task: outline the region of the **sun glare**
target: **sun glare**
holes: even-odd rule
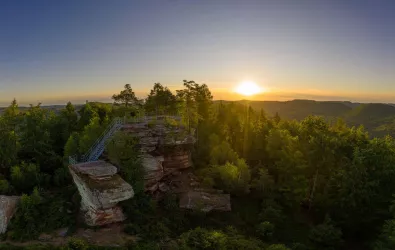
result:
[[[247,96],[251,96],[259,93],[263,91],[262,90],[255,82],[247,81],[242,83],[236,87],[235,92],[239,93],[239,94]]]

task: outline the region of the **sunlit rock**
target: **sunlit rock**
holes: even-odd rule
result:
[[[134,196],[134,192],[132,186],[122,179],[116,172],[116,167],[104,161],[96,161],[92,162],[82,163],[69,166],[70,172],[81,196],[81,210],[84,214],[85,221],[87,225],[94,226],[109,224],[115,222],[123,221],[125,217],[122,212],[122,210],[117,204],[118,202],[132,198]]]

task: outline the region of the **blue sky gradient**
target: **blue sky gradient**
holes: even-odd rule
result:
[[[39,101],[45,104],[63,103],[69,100],[80,102],[87,100],[106,100],[128,82],[142,98],[156,81],[175,89],[180,88],[183,78],[208,84],[216,98],[233,99],[238,97],[230,93],[231,89],[243,80],[251,80],[266,88],[268,92],[254,98],[263,100],[303,98],[350,100],[354,101],[395,102],[395,1],[387,0],[312,1],[259,0],[255,1],[169,0],[119,0],[115,1],[94,0],[44,1],[13,0],[0,2],[0,104],[8,104],[14,96],[22,105]]]

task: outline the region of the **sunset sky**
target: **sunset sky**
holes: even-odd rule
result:
[[[241,82],[247,80],[253,81],[268,91],[251,98],[258,100],[287,100],[297,98],[323,100],[346,100],[366,102],[395,102],[395,0],[341,0],[337,1],[281,0],[234,1],[230,0],[140,0],[80,0],[54,1],[8,0],[0,2],[0,105],[7,105],[14,97],[22,104],[41,102],[48,104],[62,104],[70,100],[76,103],[90,100],[106,101],[114,93],[119,91],[128,82],[140,97],[144,97],[155,82],[159,82],[173,90],[180,88],[184,79],[208,84],[216,99],[242,99],[231,91]]]

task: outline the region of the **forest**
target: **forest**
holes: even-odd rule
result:
[[[351,126],[340,115],[329,120],[321,116],[310,115],[302,119],[295,120],[268,111],[249,102],[214,101],[208,85],[183,80],[183,88],[173,93],[165,86],[156,82],[146,99],[138,99],[128,83],[118,94],[113,95],[114,104],[88,102],[78,109],[70,102],[57,114],[36,104],[22,111],[15,99],[0,115],[0,195],[21,195],[19,207],[8,227],[8,231],[1,236],[0,249],[224,249],[307,250],[363,249],[382,250],[395,249],[395,141],[390,135],[370,136],[363,123]],[[129,144],[130,159],[121,161],[121,175],[135,190],[135,197],[124,202],[122,206],[128,218],[124,225],[124,232],[138,238],[125,246],[98,247],[73,237],[62,247],[36,244],[24,246],[13,243],[28,242],[38,238],[40,234],[69,226],[68,235],[79,227],[85,227],[78,218],[80,197],[68,171],[68,157],[85,153],[114,118],[128,116],[132,114],[140,116],[164,114],[176,114],[182,117],[182,126],[193,132],[197,140],[192,151],[193,171],[202,181],[202,185],[223,190],[231,195],[232,212],[205,212],[179,209],[177,196],[170,194],[160,200],[155,200],[141,188],[142,168],[137,155],[133,153],[133,143]],[[107,154],[121,149],[107,147]]]

